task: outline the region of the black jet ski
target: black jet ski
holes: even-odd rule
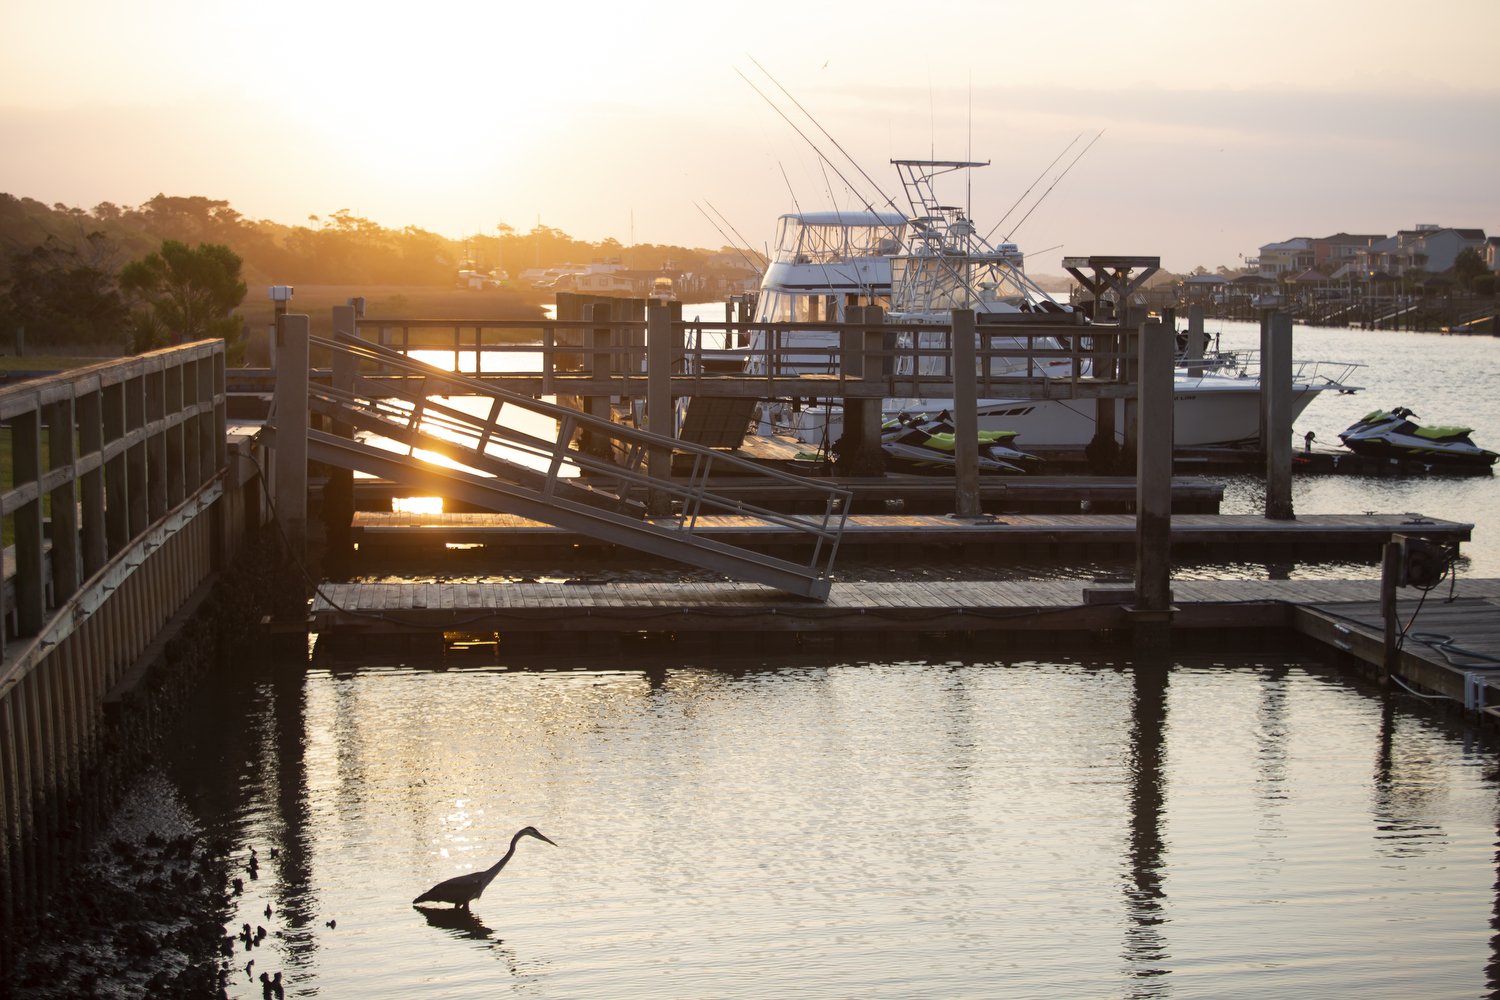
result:
[[[895,465],[909,467],[919,471],[951,472],[955,465],[955,429],[946,410],[935,416],[903,413],[882,423],[882,451]],[[981,472],[1019,474],[1038,464],[1040,459],[1011,446],[1016,436],[1014,430],[978,431],[978,467]]]
[[[1346,447],[1358,454],[1381,457],[1404,458],[1425,463],[1458,466],[1491,466],[1497,461],[1497,453],[1476,446],[1469,437],[1473,428],[1454,426],[1421,427],[1413,421],[1416,415],[1408,408],[1397,407],[1389,411],[1377,410],[1366,415],[1339,435]]]

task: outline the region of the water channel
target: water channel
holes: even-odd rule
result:
[[[253,849],[260,861],[225,926],[265,925],[254,972],[281,970],[289,997],[1260,997],[1469,998],[1500,990],[1496,944],[1500,764],[1495,745],[1427,701],[1369,686],[1306,649],[1225,640],[1223,647],[1142,660],[1079,642],[1034,653],[934,647],[917,659],[849,661],[822,656],[685,660],[652,656],[512,662],[481,654],[437,664],[405,663],[397,653],[342,665],[268,660],[227,672],[201,693],[162,768],[205,831],[226,835],[241,878]],[[1363,394],[1318,400],[1305,419],[1323,444],[1367,410],[1407,404],[1432,422],[1472,422],[1479,444],[1500,445],[1500,404],[1493,396],[1500,341],[1298,329],[1298,352],[1365,361]],[[1479,522],[1463,573],[1500,576],[1493,479],[1297,477],[1298,511],[1411,510]],[[412,898],[441,879],[491,865],[523,826],[535,825],[559,846],[528,840],[471,912],[414,909]],[[1226,509],[1255,509],[1259,486],[1250,478],[1230,480]],[[1248,324],[1221,324],[1222,346],[1252,346]],[[230,996],[263,995],[252,974],[235,971]],[[1194,574],[1257,572],[1257,567],[1197,568]]]

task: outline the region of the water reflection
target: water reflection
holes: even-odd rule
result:
[[[430,925],[448,931],[454,938],[473,940],[491,940],[495,932],[481,921],[479,916],[466,909],[455,907],[414,907]],[[500,945],[504,942],[496,939],[493,944]]]
[[[1148,658],[1135,662],[1132,719],[1130,734],[1130,827],[1127,841],[1128,875],[1125,887],[1126,927],[1124,949],[1128,975],[1144,982],[1134,983],[1126,990],[1129,997],[1146,998],[1170,995],[1166,983],[1155,981],[1171,972],[1165,965],[1170,956],[1164,933],[1167,920],[1163,876],[1164,847],[1161,834],[1164,805],[1164,769],[1168,683],[1171,665],[1162,658]]]
[[[285,969],[290,993],[405,997],[494,995],[494,958],[536,998],[637,994],[670,977],[676,995],[985,996],[1002,977],[1013,994],[1097,996],[1252,995],[1267,976],[1261,995],[1470,995],[1500,968],[1500,932],[1481,956],[1478,931],[1500,908],[1494,780],[1470,764],[1478,752],[1396,699],[1382,699],[1282,658],[1258,665],[1238,656],[1234,665],[1141,658],[1131,663],[1042,660],[846,663],[804,658],[569,671],[274,668],[227,680],[185,747],[206,816],[233,837],[237,858],[259,849],[260,874],[236,900],[231,926],[264,924],[272,935],[255,951],[255,971]],[[493,862],[515,829],[535,822],[567,848],[519,855],[471,911],[410,907],[412,895],[443,878]],[[1396,953],[1408,978],[1370,983]],[[230,990],[254,1000],[253,981]]]

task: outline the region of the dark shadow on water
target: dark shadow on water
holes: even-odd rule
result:
[[[1135,1000],[1169,995],[1170,954],[1163,929],[1168,920],[1163,873],[1165,847],[1160,830],[1165,803],[1164,781],[1168,678],[1172,667],[1170,654],[1139,656],[1134,665],[1134,709],[1129,741],[1131,762],[1130,821],[1126,842],[1125,915],[1124,946],[1125,972],[1132,979],[1125,995]]]
[[[440,928],[450,933],[454,938],[491,941],[496,945],[503,944],[502,940],[493,938],[494,931],[483,923],[480,918],[471,911],[455,907],[431,907],[413,906],[431,926]]]
[[[480,942],[483,949],[493,953],[495,958],[503,963],[513,976],[520,974],[517,957],[513,949],[505,944],[504,940],[494,936],[495,932],[471,911],[452,907],[432,907],[414,906],[430,926],[441,929],[455,940]]]

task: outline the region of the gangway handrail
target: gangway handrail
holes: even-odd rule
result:
[[[362,395],[358,390],[370,375],[356,370],[353,389],[309,385],[310,403],[337,420],[443,456],[461,468],[443,475],[473,474],[508,481],[507,490],[532,482],[535,496],[564,506],[574,517],[586,509],[588,516],[610,522],[615,536],[628,521],[647,533],[685,535],[711,555],[714,568],[724,568],[726,551],[751,564],[795,571],[816,583],[809,596],[826,596],[828,576],[848,514],[850,491],[770,468],[690,442],[618,424],[610,420],[508,390],[409,358],[401,353],[340,332],[333,339],[309,338],[311,346],[345,353],[378,369],[411,377],[395,385],[383,383],[379,394]],[[723,511],[794,530],[811,542],[811,556],[804,565],[745,551],[692,534],[703,511]],[[709,490],[708,482],[716,466],[765,481],[792,484],[824,500],[822,515],[791,516]],[[685,483],[649,476],[640,458],[651,448],[667,448],[692,455],[693,471]],[[559,435],[551,441],[499,423],[500,406],[505,403],[558,420]],[[630,486],[680,502],[670,516],[651,519],[629,518]],[[579,429],[617,441],[628,457],[625,465],[569,445]],[[496,399],[485,418],[442,403],[443,397],[461,395]],[[545,460],[547,473],[488,451],[491,443]],[[409,410],[387,401],[392,395],[410,404]],[[577,470],[578,477],[561,477],[563,467]],[[451,439],[429,432],[442,429]]]

